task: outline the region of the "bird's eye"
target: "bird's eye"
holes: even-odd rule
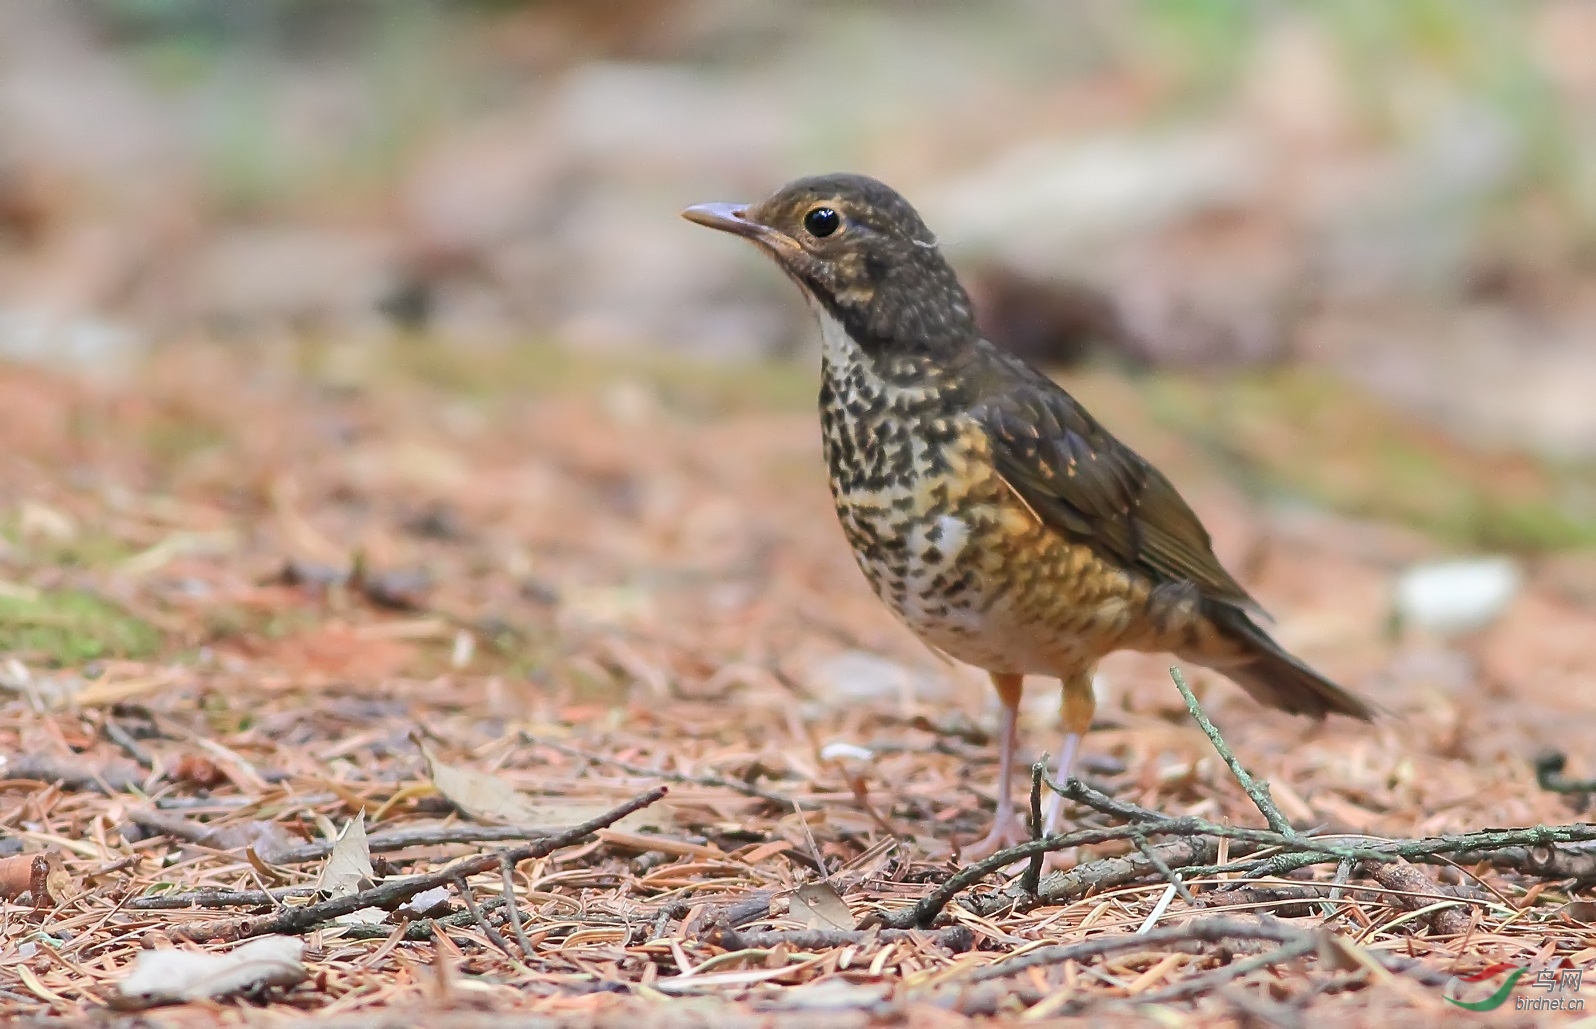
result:
[[[814,208],[807,212],[803,220],[804,227],[809,234],[817,238],[824,238],[834,233],[840,225],[840,215],[832,208],[823,206]]]

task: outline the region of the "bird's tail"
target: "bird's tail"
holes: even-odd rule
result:
[[[1332,682],[1289,653],[1277,643],[1243,611],[1227,604],[1213,603],[1207,614],[1222,639],[1231,646],[1223,657],[1204,653],[1190,654],[1191,659],[1226,675],[1262,704],[1292,713],[1321,718],[1332,712],[1372,722],[1377,710],[1371,703]]]

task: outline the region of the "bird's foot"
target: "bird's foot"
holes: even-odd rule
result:
[[[1025,825],[1011,813],[1006,817],[1000,812],[989,833],[982,839],[961,848],[961,858],[966,861],[979,861],[991,856],[999,851],[1026,842],[1032,837]]]

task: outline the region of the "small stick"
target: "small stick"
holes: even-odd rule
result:
[[[467,910],[440,917],[420,919],[409,922],[400,937],[402,942],[427,942],[432,940],[437,927],[463,927],[473,923],[471,912]],[[388,924],[368,925],[357,924],[343,927],[341,936],[346,939],[386,939],[393,934],[394,927]],[[491,908],[494,902],[490,901],[484,908]]]
[[[1317,949],[1318,941],[1312,934],[1304,933],[1301,938],[1286,942],[1274,950],[1232,962],[1218,969],[1198,975],[1160,990],[1148,992],[1135,998],[1139,1004],[1157,1004],[1190,999],[1232,982],[1258,970],[1313,953]]]
[[[1046,776],[1046,763],[1048,755],[1044,753],[1040,759],[1033,764],[1030,797],[1031,821],[1031,833],[1033,842],[1042,838],[1043,832],[1041,796],[1042,784]],[[1044,853],[1038,852],[1033,854],[1022,879],[1022,889],[1026,895],[1033,897],[1038,893],[1041,875],[1046,858]]]
[[[1552,849],[1551,844],[1596,840],[1596,824],[1584,823],[1505,830],[1489,830],[1420,839],[1379,840],[1374,846],[1349,846],[1295,834],[1289,836],[1272,830],[1229,826],[1190,816],[1126,826],[1090,827],[1020,843],[961,869],[913,906],[886,914],[880,921],[889,928],[928,927],[954,897],[988,876],[1039,852],[1043,853],[1118,840],[1136,840],[1158,835],[1223,838],[1290,851],[1261,860],[1236,862],[1220,865],[1181,866],[1188,878],[1241,871],[1256,877],[1280,876],[1299,868],[1342,860],[1390,862],[1401,859],[1420,860],[1437,855],[1504,847],[1528,847]]]
[[[669,787],[660,786],[645,792],[599,816],[556,835],[502,851],[466,857],[437,871],[388,881],[357,893],[304,906],[286,908],[271,916],[258,919],[216,920],[172,927],[172,933],[192,938],[233,940],[265,934],[297,934],[307,932],[326,921],[368,907],[391,908],[420,893],[493,869],[505,860],[513,864],[540,857],[579,842],[599,830],[662,799]],[[203,932],[197,938],[190,932]]]
[[[1046,780],[1047,787],[1064,799],[1075,801],[1107,815],[1131,822],[1140,822],[1166,820],[1175,817],[1164,813],[1110,797],[1079,779],[1072,776],[1061,784]]]
[[[502,882],[503,900],[511,927],[526,960],[532,960],[534,956],[533,947],[525,932],[514,890],[514,864],[502,858],[500,864]]]
[[[1537,755],[1533,762],[1534,772],[1538,786],[1545,791],[1563,794],[1573,794],[1596,793],[1596,779],[1573,779],[1564,775],[1567,762],[1566,755],[1557,751],[1548,751]]]
[[[1355,866],[1355,862],[1347,859],[1343,859],[1338,862],[1336,871],[1333,877],[1331,888],[1321,906],[1323,913],[1327,919],[1332,918],[1337,914],[1338,906],[1342,896],[1343,888],[1348,881]]]
[[[370,853],[381,853],[421,846],[507,842],[542,839],[555,835],[562,829],[545,827],[487,826],[460,824],[439,826],[428,825],[376,833],[367,838]],[[301,864],[321,860],[330,855],[335,841],[316,841],[270,855],[272,864],[283,865]]]
[[[261,907],[276,907],[283,898],[315,895],[315,887],[287,887],[270,890],[205,890],[177,893],[163,893],[129,899],[123,906],[129,910],[172,910],[190,908]]]
[[[1151,865],[1159,871],[1174,889],[1176,894],[1187,904],[1195,906],[1197,901],[1178,873],[1171,868],[1145,838],[1137,838],[1135,841],[1138,848]]]
[[[514,955],[504,937],[485,918],[481,908],[476,904],[470,887],[464,876],[459,876],[454,879],[454,883],[475,924],[482,929],[491,942],[501,950],[505,955],[514,959]]]
[[[797,951],[815,951],[850,945],[896,942],[902,940],[925,940],[953,953],[963,953],[973,948],[975,940],[973,932],[965,926],[950,926],[936,931],[883,929],[861,930],[770,930],[742,932],[722,927],[714,927],[704,934],[705,941],[728,951],[745,950],[768,950],[784,945]]]
[[[1024,912],[1037,906],[1067,903],[1093,892],[1101,892],[1141,880],[1155,869],[1143,854],[1125,854],[1086,862],[1067,871],[1048,877],[1035,896],[1023,894],[1012,888],[984,893],[964,900],[961,905],[983,918],[1002,912]],[[1214,859],[1218,850],[1216,841],[1198,836],[1170,840],[1153,848],[1171,867],[1182,867]]]
[[[1240,763],[1213,723],[1209,720],[1178,667],[1170,667],[1170,675],[1193,717],[1263,816],[1270,828],[1284,836],[1296,836],[1295,831],[1271,799],[1266,781],[1254,779]]]
[[[149,754],[115,718],[107,715],[102,722],[102,729],[107,737],[120,748],[133,760],[146,770],[153,770],[154,762]]]
[[[1316,938],[1311,934],[1273,920],[1250,922],[1226,918],[1214,918],[1189,922],[1185,925],[1154,929],[1144,933],[1105,935],[1072,944],[1042,947],[1019,956],[1000,960],[975,971],[969,981],[980,982],[1007,977],[1034,967],[1057,965],[1069,961],[1083,963],[1091,959],[1126,950],[1156,950],[1186,943],[1215,943],[1231,940],[1263,940],[1285,944]]]

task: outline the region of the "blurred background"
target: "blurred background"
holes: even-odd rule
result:
[[[687,202],[755,199],[798,174],[851,168],[889,180],[919,206],[974,290],[993,338],[1057,368],[1110,366],[1137,376],[1157,422],[1195,437],[1252,486],[1417,524],[1457,543],[1537,551],[1596,543],[1596,287],[1596,6],[1581,0],[1208,0],[780,3],[775,0],[343,0],[87,0],[0,7],[0,356],[114,373],[152,350],[195,341],[419,341],[443,347],[556,347],[579,353],[675,355],[716,365],[777,361],[807,370],[814,349],[807,310],[756,254],[677,220]]]

